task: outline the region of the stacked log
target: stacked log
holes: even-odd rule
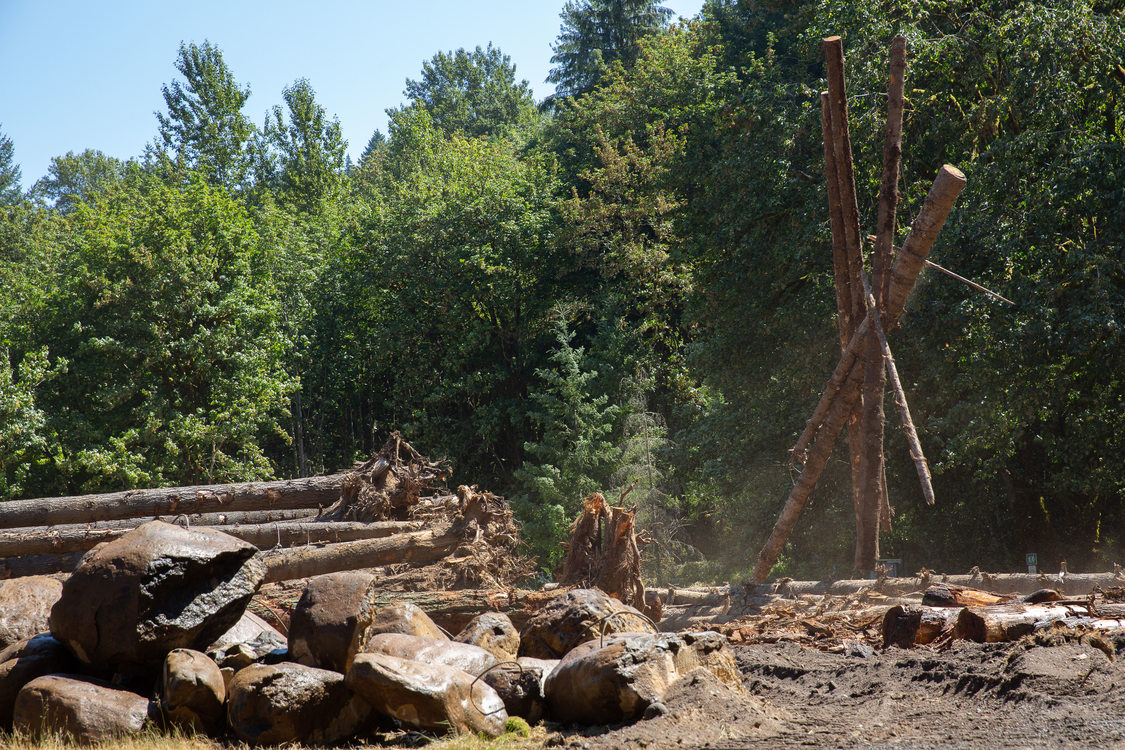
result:
[[[396,432],[372,459],[343,473],[293,480],[131,490],[115,493],[9,501],[0,505],[0,579],[72,571],[89,549],[118,538],[148,520],[164,520],[194,529],[214,529],[251,543],[261,551],[269,582],[342,570],[393,564],[425,567],[457,554],[460,577],[495,585],[513,584],[528,567],[515,552],[518,536],[511,511],[503,499],[469,486],[453,492],[442,484],[451,475],[448,464],[423,457]]]

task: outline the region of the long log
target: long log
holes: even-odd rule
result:
[[[953,638],[985,643],[991,643],[1015,640],[1054,623],[1069,627],[1085,626],[1092,629],[1115,632],[1125,630],[1125,616],[1117,617],[1092,612],[1083,605],[1060,604],[1038,605],[1004,605],[988,607],[967,607],[960,611],[953,628]]]
[[[836,393],[826,392],[822,398],[836,401],[826,411],[826,416],[799,476],[770,535],[760,553],[753,575],[755,583],[764,583],[829,457],[845,421],[852,412],[858,399],[862,369],[853,367],[845,382]],[[957,196],[965,184],[964,175],[954,167],[945,164],[939,172],[904,244],[912,244],[916,249],[915,256],[897,255],[891,270],[891,286],[888,298],[887,318],[897,322],[905,307],[906,300],[923,266],[921,261],[928,253]]]
[[[225,533],[248,542],[262,549],[278,546],[349,541],[379,538],[420,530],[423,525],[419,522],[383,522],[367,523],[293,520],[272,523],[219,525],[213,526],[190,524],[191,529],[208,529]],[[0,533],[0,557],[62,553],[89,550],[97,544],[115,539],[131,531],[132,527],[90,528],[80,524],[41,528]]]
[[[132,490],[122,492],[77,496],[15,500],[0,503],[0,528],[12,528],[86,523],[144,517],[217,512],[271,511],[327,507],[337,500],[350,474],[342,473],[332,475],[280,481]]]
[[[431,563],[446,557],[464,541],[464,535],[457,530],[449,529],[440,533],[430,530],[407,533],[387,538],[330,544],[320,547],[295,547],[264,552],[262,558],[266,566],[265,582],[305,578],[338,571],[367,568],[400,563]]]

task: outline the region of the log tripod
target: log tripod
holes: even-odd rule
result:
[[[760,554],[752,577],[755,583],[765,582],[831,454],[839,434],[847,425],[857,537],[854,567],[863,572],[874,571],[877,562],[879,530],[889,531],[893,510],[889,504],[885,479],[883,445],[885,417],[883,410],[884,388],[889,382],[927,504],[935,502],[930,477],[885,334],[896,328],[909,296],[937,236],[966,180],[962,172],[948,164],[941,168],[901,248],[894,247],[904,101],[905,39],[897,36],[891,46],[888,98],[888,118],[885,132],[882,178],[870,284],[863,268],[862,240],[847,111],[842,40],[836,36],[822,40],[827,62],[828,91],[821,94],[822,125],[841,356],[822,397],[791,454],[791,465],[803,465],[776,523]]]

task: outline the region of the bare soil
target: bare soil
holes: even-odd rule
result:
[[[1125,748],[1125,637],[1054,633],[1014,643],[988,644],[958,642],[942,652],[925,648],[880,650],[860,641],[850,643],[843,653],[832,653],[785,642],[734,647],[743,679],[743,691],[728,687],[700,671],[686,677],[666,696],[666,714],[621,727],[552,727],[546,745],[581,748],[856,748]]]

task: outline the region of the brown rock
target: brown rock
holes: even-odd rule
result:
[[[362,653],[381,653],[428,664],[439,664],[452,667],[468,673],[475,677],[497,664],[497,659],[485,649],[469,644],[446,640],[439,640],[398,633],[381,633],[368,638],[363,646]]]
[[[166,716],[174,723],[200,731],[210,731],[220,726],[224,718],[223,706],[226,696],[225,681],[218,665],[206,655],[198,651],[187,649],[176,649],[169,653],[164,662],[162,678],[162,707]]]
[[[28,576],[15,579],[0,581],[0,650],[48,630],[48,619],[51,608],[61,595],[62,583],[53,577],[45,576]]]
[[[480,732],[496,737],[503,733],[507,717],[503,702],[493,689],[482,680],[474,682],[473,676],[458,669],[440,664],[426,664],[380,653],[362,653],[357,655],[347,677],[348,684],[378,711],[385,713],[412,727],[433,730],[453,730],[459,732]]]
[[[274,745],[286,743],[331,744],[351,738],[362,732],[373,719],[372,707],[345,684],[343,675],[337,672],[288,662],[274,665],[253,665],[238,672],[230,683],[227,704],[227,716],[230,727],[239,738],[253,745]]]
[[[263,619],[252,612],[246,610],[237,622],[227,631],[206,647],[205,653],[222,668],[228,668],[236,671],[269,658],[276,662],[287,660],[287,638]]]
[[[290,617],[288,644],[290,659],[298,663],[345,673],[352,658],[359,651],[363,639],[376,614],[376,607],[373,602],[375,591],[375,578],[372,574],[355,571],[345,571],[318,576],[310,580]]]
[[[509,716],[519,716],[531,723],[537,723],[543,718],[545,705],[543,669],[528,665],[509,663],[502,663],[483,676],[482,680],[494,689],[500,697]]]
[[[67,645],[83,662],[124,672],[156,672],[168,652],[176,648],[204,648],[238,621],[263,578],[263,566],[254,556],[257,551],[254,546],[218,531],[189,529],[154,520],[89,552],[66,582],[49,618],[52,635]]]
[[[639,719],[649,705],[660,702],[671,684],[694,669],[704,668],[729,685],[738,687],[740,680],[732,652],[724,636],[713,632],[670,634],[619,634],[605,638],[603,646],[600,641],[589,642],[573,649],[548,676],[545,690],[548,709],[552,720],[589,724],[612,724]]]
[[[147,699],[137,694],[117,689],[100,680],[72,675],[46,675],[31,681],[20,690],[15,704],[14,717],[14,730],[36,737],[43,735],[62,735],[82,743],[91,743],[138,734],[143,730],[150,715],[150,705]]]
[[[604,635],[621,632],[657,632],[643,614],[595,589],[574,589],[553,599],[530,619],[521,636],[519,655],[545,659],[559,659],[578,644],[600,638]]]
[[[491,653],[500,661],[514,660],[519,650],[520,636],[508,616],[499,612],[485,612],[473,619],[453,640],[483,648]]]
[[[10,729],[12,725],[13,711],[19,691],[28,683],[37,678],[48,674],[75,671],[78,666],[77,660],[65,646],[47,633],[43,633],[5,648],[0,654],[0,729]]]
[[[400,633],[442,640],[450,639],[423,610],[413,603],[400,601],[385,605],[378,609],[375,617],[368,629],[368,635],[373,635],[381,633]]]

